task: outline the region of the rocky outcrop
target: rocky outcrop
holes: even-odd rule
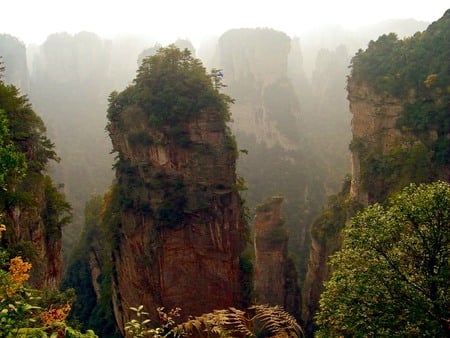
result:
[[[368,84],[358,84],[350,79],[348,86],[348,98],[352,115],[352,131],[353,139],[352,144],[354,145],[363,139],[366,147],[374,149],[381,154],[386,154],[394,144],[398,143],[402,137],[402,133],[396,126],[396,122],[405,105],[405,100],[393,97],[387,94],[377,94],[372,90]],[[352,199],[364,205],[369,203],[368,189],[364,187],[361,181],[361,172],[360,153],[357,148],[353,145],[351,154],[352,174],[352,181],[350,193]]]
[[[325,194],[323,184],[324,167],[317,153],[310,147],[311,143],[305,138],[307,128],[302,117],[303,102],[300,102],[297,90],[305,89],[308,85],[302,70],[302,60],[299,41],[290,39],[285,33],[270,29],[234,29],[223,34],[218,41],[217,50],[218,68],[223,69],[225,89],[229,95],[235,99],[235,104],[231,107],[233,119],[231,127],[241,148],[248,150],[247,154],[239,157],[238,166],[238,173],[245,178],[248,188],[246,199],[250,207],[254,207],[268,196],[282,194],[286,198],[282,208],[286,216],[286,227],[290,233],[289,251],[299,257],[297,271],[299,278],[303,278],[306,266],[307,254],[309,247],[308,226],[324,202]]]
[[[373,203],[383,203],[389,195],[412,183],[420,183],[449,179],[449,136],[448,93],[443,89],[448,87],[448,70],[440,67],[448,58],[447,46],[449,38],[448,25],[450,10],[443,18],[429,26],[425,32],[416,34],[409,39],[399,40],[395,34],[383,35],[376,41],[371,41],[367,50],[358,52],[352,60],[352,72],[348,79],[347,91],[352,115],[352,139],[350,146],[352,161],[352,173],[351,182],[344,184],[341,194],[329,197],[328,207],[312,225],[311,230],[312,243],[309,266],[304,291],[306,305],[303,310],[305,320],[307,321],[306,330],[310,336],[313,332],[313,315],[317,309],[323,281],[327,280],[330,272],[326,266],[327,257],[340,248],[341,241],[340,232],[357,210]]]
[[[219,40],[218,46],[219,64],[223,71],[229,94],[237,100],[233,108],[233,128],[237,131],[256,136],[257,142],[272,147],[280,145],[285,149],[297,149],[297,125],[299,114],[299,104],[292,85],[288,78],[288,57],[290,49],[290,38],[284,33],[269,29],[234,29],[223,34]]]
[[[254,284],[257,301],[260,304],[278,305],[282,306],[290,313],[298,318],[300,299],[295,266],[288,256],[288,235],[286,230],[283,226],[284,222],[280,214],[283,197],[279,196],[275,196],[257,208],[254,224],[254,237],[255,269]]]
[[[173,137],[173,126],[149,128],[145,111],[136,106],[131,106],[113,119],[109,127],[111,139],[120,159],[117,165],[117,183],[122,201],[117,226],[114,230],[113,257],[114,265],[113,300],[116,319],[120,329],[131,317],[130,307],[142,304],[156,321],[155,308],[162,306],[168,309],[180,307],[184,318],[190,315],[198,315],[215,309],[244,305],[240,283],[239,257],[244,247],[245,224],[242,213],[242,202],[238,192],[235,170],[236,151],[233,140],[223,121],[222,113],[213,108],[200,111],[187,121],[177,124],[177,137]]]

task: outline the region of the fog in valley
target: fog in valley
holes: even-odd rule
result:
[[[130,84],[143,57],[155,52],[159,47],[175,43],[182,49],[188,47],[203,63],[207,69],[218,68],[225,70],[224,81],[236,103],[232,108],[239,147],[247,149],[252,141],[257,146],[265,143],[276,155],[272,163],[275,167],[262,169],[260,174],[251,171],[266,150],[253,150],[240,161],[240,170],[250,187],[247,198],[252,206],[274,193],[288,194],[276,180],[284,180],[294,200],[288,199],[294,209],[307,202],[308,216],[289,218],[294,235],[304,239],[305,234],[298,234],[297,222],[308,223],[322,206],[328,194],[336,192],[350,166],[347,148],[350,138],[350,118],[345,89],[349,63],[353,54],[383,33],[394,32],[403,38],[423,29],[445,11],[445,1],[437,1],[424,5],[386,2],[382,3],[349,1],[337,3],[330,1],[301,4],[291,1],[253,3],[232,1],[219,5],[209,2],[191,2],[171,1],[149,4],[143,1],[133,1],[128,4],[111,2],[106,6],[86,1],[71,2],[49,1],[32,2],[16,1],[3,5],[2,12],[7,13],[0,24],[0,53],[6,66],[4,80],[15,85],[28,95],[34,108],[43,119],[61,160],[59,164],[52,164],[51,171],[55,181],[62,184],[75,212],[74,224],[64,230],[68,248],[81,229],[84,204],[90,195],[104,193],[112,180],[110,142],[104,130],[108,94],[114,90],[120,91]],[[246,100],[235,86],[241,84],[235,69],[228,70],[229,58],[241,58],[240,71],[245,74],[256,56],[268,65],[254,77],[288,76],[296,105],[290,113],[299,130],[291,130],[295,145],[283,140],[271,140],[265,135],[253,135],[240,125],[240,103]],[[273,29],[289,39],[286,55],[280,55],[276,41],[260,32],[260,41],[252,42],[245,32],[234,31],[238,41],[226,51],[221,50],[220,42],[227,30],[240,29]],[[283,168],[277,146],[297,149],[298,160],[291,169]],[[264,56],[252,55],[248,60],[239,46],[250,48],[250,43],[266,49]],[[271,74],[271,55],[289,64],[278,74]],[[247,83],[250,87],[259,85]]]
[[[43,120],[61,162],[49,166],[49,174],[73,207],[74,217],[72,223],[63,229],[63,255],[66,262],[84,229],[86,202],[94,196],[106,194],[115,178],[113,164],[115,160],[109,135],[106,131],[108,98],[113,91],[121,92],[131,84],[142,61],[157,52],[159,48],[174,44],[181,49],[187,48],[208,70],[221,69],[223,86],[221,90],[235,100],[231,107],[230,128],[236,138],[239,155],[237,162],[237,174],[244,179],[247,189],[241,192],[252,220],[257,206],[273,195],[283,195],[282,214],[289,236],[289,253],[295,265],[299,285],[305,279],[311,242],[310,226],[324,208],[330,195],[338,193],[351,170],[349,145],[351,140],[351,115],[347,98],[347,78],[352,58],[359,49],[366,49],[370,41],[392,32],[402,39],[424,30],[448,9],[448,1],[434,0],[427,3],[402,1],[316,1],[309,3],[285,0],[275,1],[145,1],[108,1],[11,1],[1,5],[2,18],[0,22],[0,56],[5,69],[1,79],[20,88],[22,94],[27,95],[34,110]]]

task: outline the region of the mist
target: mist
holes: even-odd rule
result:
[[[252,218],[261,202],[272,196],[284,196],[281,214],[290,240],[286,246],[293,258],[292,270],[300,284],[306,279],[311,242],[311,226],[325,208],[329,197],[339,193],[348,180],[351,164],[349,147],[352,137],[352,118],[347,97],[347,80],[355,54],[381,35],[393,32],[400,38],[412,36],[440,18],[448,8],[448,1],[434,1],[427,4],[394,2],[318,1],[305,4],[287,0],[254,2],[168,1],[155,4],[141,0],[124,3],[113,1],[108,3],[81,1],[47,1],[38,2],[16,1],[2,5],[2,12],[7,13],[0,23],[0,60],[5,68],[0,80],[18,87],[45,123],[50,138],[61,161],[50,165],[48,169],[50,175],[73,207],[73,222],[63,229],[62,245],[65,264],[87,233],[89,204],[108,193],[118,173],[114,171],[118,156],[112,153],[113,146],[106,130],[111,121],[107,119],[108,103],[115,94],[133,86],[137,72],[144,59],[157,53],[160,48],[172,44],[199,59],[207,71],[220,69],[224,86],[219,89],[234,100],[230,106],[231,120],[228,124],[237,144],[236,174],[245,180],[246,190],[241,192]],[[123,134],[124,143],[130,142],[129,135]]]
[[[245,28],[266,27],[282,31],[291,36],[298,35],[326,26],[339,26],[345,29],[358,30],[361,26],[371,25],[389,19],[412,19],[430,22],[442,15],[449,5],[446,0],[435,0],[427,3],[419,2],[389,1],[385,0],[376,2],[347,0],[338,2],[328,0],[303,2],[289,0],[252,2],[233,0],[221,3],[201,0],[187,2],[176,0],[153,2],[138,0],[131,1],[125,4],[119,1],[109,1],[107,5],[101,2],[81,1],[63,1],[49,0],[34,2],[20,0],[7,2],[1,5],[3,14],[0,26],[0,32],[16,36],[26,44],[36,43],[41,45],[50,33],[67,32],[73,34],[82,31],[89,31],[109,39],[119,35],[136,35],[148,39],[154,38],[164,45],[180,38],[191,40],[196,49],[203,40],[213,36],[217,36],[232,28]]]

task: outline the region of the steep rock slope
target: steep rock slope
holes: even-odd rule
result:
[[[232,127],[240,148],[248,150],[248,154],[240,156],[238,164],[239,174],[245,177],[249,189],[244,196],[252,208],[270,195],[281,194],[286,198],[283,207],[286,217],[286,225],[290,233],[289,247],[299,258],[298,272],[301,277],[304,273],[309,240],[307,232],[308,225],[323,203],[325,193],[322,177],[324,167],[304,137],[304,132],[307,128],[301,118],[301,106],[293,84],[298,85],[301,80],[301,57],[297,40],[291,53],[291,39],[284,33],[269,29],[235,29],[225,33],[220,37],[217,47],[217,63],[223,71],[226,90],[236,101],[232,108],[233,118]]]
[[[255,275],[254,280],[255,291],[257,299],[257,303],[261,304],[278,305],[283,306],[286,311],[299,318],[300,300],[300,295],[297,281],[296,270],[292,260],[288,257],[288,234],[284,226],[284,222],[281,216],[281,206],[284,198],[280,196],[274,196],[257,208],[254,224]]]
[[[244,246],[245,225],[235,172],[236,146],[227,126],[229,98],[218,92],[220,80],[215,76],[215,87],[199,61],[191,57],[188,51],[181,52],[176,47],[168,47],[143,62],[133,85],[120,94],[112,93],[110,101],[108,130],[118,158],[115,167],[120,208],[114,231],[112,258],[114,262],[113,293],[116,319],[120,328],[132,316],[129,307],[141,304],[155,317],[154,309],[159,306],[170,308],[181,307],[184,315],[197,315],[218,308],[243,305],[244,299],[240,284],[239,256]]]
[[[393,34],[383,35],[376,41],[371,41],[366,51],[360,50],[352,60],[352,70],[348,82],[348,97],[352,114],[352,132],[353,136],[350,146],[352,157],[352,178],[345,181],[340,194],[330,197],[327,208],[311,227],[312,243],[309,266],[304,288],[304,300],[303,317],[306,322],[306,330],[311,335],[313,330],[313,316],[317,308],[323,281],[327,280],[330,272],[325,265],[328,256],[340,248],[340,231],[357,210],[374,202],[382,202],[391,193],[397,191],[411,182],[430,182],[439,179],[450,181],[450,128],[449,102],[450,98],[449,83],[449,26],[450,10],[442,18],[429,26],[426,31],[404,40],[400,40]]]
[[[387,195],[412,182],[418,183],[449,179],[450,119],[449,111],[450,93],[450,84],[449,65],[450,47],[448,43],[450,36],[449,25],[450,11],[447,11],[441,19],[433,23],[423,33],[417,33],[409,39],[399,40],[395,34],[383,35],[376,41],[370,41],[368,50],[358,52],[352,61],[352,73],[348,83],[350,107],[353,115],[352,124],[353,139],[350,146],[352,153],[352,180],[351,197],[364,204],[383,201]]]

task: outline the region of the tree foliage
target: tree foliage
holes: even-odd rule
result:
[[[443,17],[429,26],[425,31],[403,40],[399,40],[395,34],[382,35],[375,41],[370,42],[366,51],[360,50],[352,60],[351,79],[358,84],[367,83],[377,94],[390,96],[403,100],[404,104],[403,109],[397,121],[397,128],[404,134],[411,133],[420,144],[421,151],[424,156],[420,160],[425,161],[424,166],[430,168],[430,176],[445,169],[449,162],[448,152],[450,148],[449,132],[450,128],[450,68],[449,64],[450,48],[450,32],[448,28],[450,24],[450,10],[445,13]],[[374,156],[365,156],[367,160],[383,161],[391,159],[387,158],[380,159],[381,154],[371,154]],[[400,144],[406,152],[418,150],[417,146],[412,150]],[[422,181],[429,181],[432,177],[426,177]],[[384,163],[384,167],[388,167],[390,163]],[[397,177],[390,177],[394,182]],[[406,153],[402,157],[408,157]]]
[[[22,96],[19,89],[0,80],[0,212],[7,227],[7,231],[3,239],[6,249],[10,253],[19,253],[33,263],[34,267],[31,279],[32,283],[43,283],[47,272],[51,269],[48,265],[58,261],[60,251],[61,227],[71,222],[71,207],[66,201],[64,196],[54,185],[50,177],[46,175],[47,166],[50,160],[59,161],[54,149],[54,145],[46,135],[46,128],[42,120],[34,111],[26,96]],[[59,277],[59,271],[52,271],[53,277]],[[41,261],[44,253],[47,257],[48,261]]]
[[[19,256],[9,259],[9,255],[3,246],[0,246],[0,338],[17,337],[60,337],[83,338],[93,338],[97,337],[93,331],[88,331],[84,334],[77,330],[67,325],[66,319],[71,308],[71,303],[73,300],[73,295],[70,291],[63,293],[56,292],[50,293],[40,290],[29,288],[27,282],[30,277],[31,264]],[[0,224],[0,240],[6,228],[3,224]]]
[[[334,271],[321,297],[317,321],[320,327],[319,336],[327,337],[356,336],[398,337],[404,336],[439,337],[449,336],[450,330],[450,185],[439,181],[431,184],[410,185],[397,194],[392,196],[386,206],[375,204],[356,215],[344,233],[343,249],[332,256],[330,261]]]
[[[10,132],[8,126],[8,121],[3,110],[0,110],[0,189],[6,189],[8,183],[12,180],[16,181],[22,177],[26,169],[26,164],[24,155],[18,151],[14,145],[10,140]]]
[[[119,337],[114,319],[111,297],[112,262],[108,254],[117,230],[117,221],[113,219],[117,217],[117,191],[113,188],[103,196],[97,195],[92,197],[86,204],[85,211],[85,224],[79,241],[72,252],[62,284],[62,290],[73,288],[77,296],[69,316],[69,320],[79,323],[81,329],[92,329],[101,337]],[[95,291],[95,286],[92,279],[91,270],[92,263],[91,256],[94,251],[98,266],[101,273],[95,281],[100,287],[99,298]],[[106,243],[102,249],[99,244],[100,239]]]
[[[152,127],[166,126],[189,120],[204,109],[215,109],[223,114],[224,122],[229,121],[229,104],[233,101],[229,97],[218,92],[219,85],[213,86],[212,80],[218,81],[217,73],[207,74],[200,60],[193,57],[188,49],[180,50],[174,44],[166,48],[160,48],[156,54],[144,58],[133,84],[121,93],[113,92],[110,96],[108,112],[108,118],[111,120],[125,108],[132,105],[136,105],[142,108],[148,115],[148,123]]]

